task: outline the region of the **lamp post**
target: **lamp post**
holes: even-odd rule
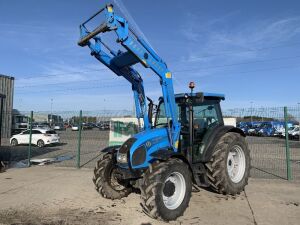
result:
[[[300,129],[300,102],[297,103],[298,107],[298,124],[299,122],[298,126],[299,125],[298,129]],[[300,140],[300,135],[299,136],[299,142]],[[300,131],[298,132],[300,133]]]
[[[0,107],[1,107],[0,112],[0,147],[1,145],[2,131],[2,124],[3,110],[4,112],[3,108],[4,104],[4,100],[6,97],[6,95],[0,94],[1,103],[0,104],[1,104]]]
[[[253,117],[252,119],[253,109],[253,101],[250,102],[251,106],[251,125],[253,122]]]
[[[51,97],[51,112],[50,121],[50,125],[52,128],[53,118],[53,100]]]

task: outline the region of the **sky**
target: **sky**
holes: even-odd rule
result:
[[[300,84],[300,1],[280,1],[255,0],[249,1],[183,0],[139,0],[118,0],[117,3],[123,3],[129,13],[129,24],[141,33],[165,62],[173,74],[174,88],[176,93],[189,92],[188,83],[193,80],[196,84],[195,91],[225,93],[226,99],[222,104],[223,108],[255,107],[266,106],[293,106],[300,102],[299,88]],[[133,110],[133,99],[130,84],[120,77],[118,77],[93,57],[87,47],[83,48],[76,45],[79,38],[79,25],[104,5],[106,1],[96,0],[22,0],[0,0],[0,74],[16,77],[15,85],[14,108],[23,111],[49,111],[52,107],[54,111],[67,110]],[[146,95],[155,100],[162,94],[158,77],[149,70],[142,69],[141,73],[145,84]],[[101,24],[101,18],[97,18],[93,24]]]

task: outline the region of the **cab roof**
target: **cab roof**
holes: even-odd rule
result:
[[[204,99],[210,99],[221,100],[225,100],[225,95],[223,94],[214,93],[202,92],[198,92],[196,93],[185,93],[175,94],[175,97],[176,99],[185,97],[186,96],[193,96],[197,97],[197,96],[201,97],[199,96],[204,96]]]

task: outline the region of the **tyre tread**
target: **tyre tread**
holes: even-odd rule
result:
[[[248,179],[250,172],[250,156],[249,149],[244,137],[237,133],[229,132],[222,136],[219,140],[215,148],[210,161],[205,165],[207,169],[206,168],[206,172],[210,185],[211,189],[221,194],[235,195],[240,193],[248,183]],[[227,175],[227,170],[225,161],[227,152],[233,142],[238,142],[242,143],[245,147],[244,151],[246,159],[246,168],[245,175],[241,182],[241,185],[232,185],[232,182],[228,179],[230,179]]]

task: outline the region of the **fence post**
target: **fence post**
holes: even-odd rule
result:
[[[31,161],[30,163],[31,158],[32,142],[32,129],[33,115],[33,111],[31,111],[30,115],[29,132],[30,130],[29,136],[29,140],[28,155],[28,167],[32,166],[31,165]]]
[[[77,167],[79,170],[80,166],[80,158],[81,142],[81,138],[82,122],[82,110],[80,110],[79,117],[78,133],[78,142],[77,157]]]
[[[284,107],[284,112],[285,128],[285,141],[286,153],[286,157],[287,173],[287,178],[288,180],[292,180],[291,162],[290,157],[290,151],[289,142],[288,125],[288,112],[287,107]]]

